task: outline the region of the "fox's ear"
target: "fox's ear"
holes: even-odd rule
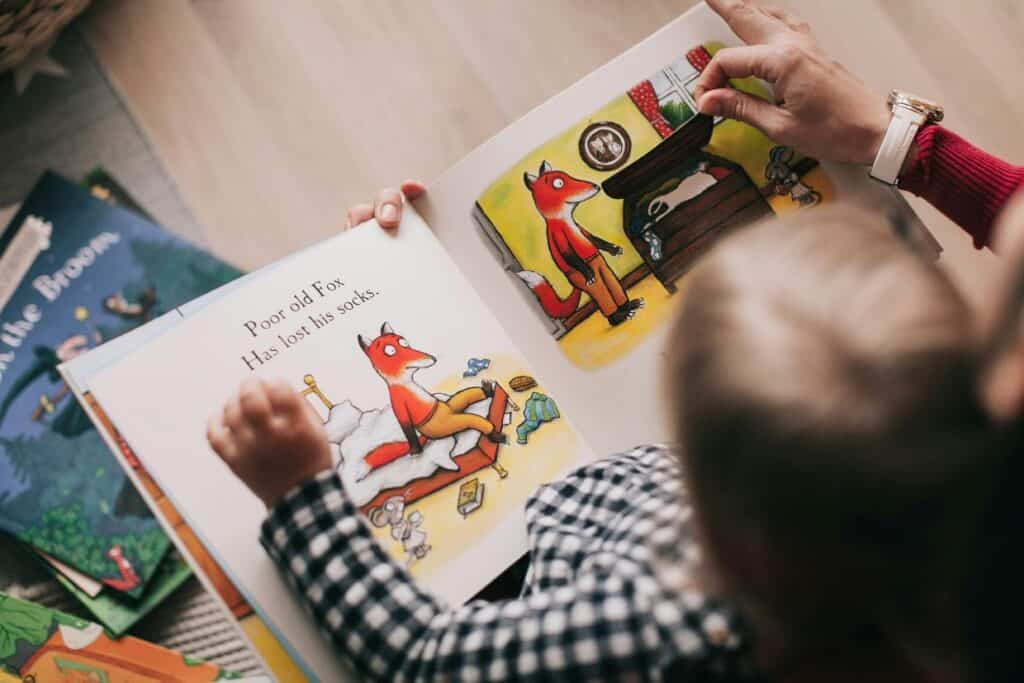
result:
[[[384,322],[381,328],[380,333],[382,335],[391,335],[395,333],[388,322]]]
[[[552,166],[544,159],[541,163],[539,170],[539,173],[542,174],[552,171]]]
[[[532,189],[533,184],[537,181],[537,176],[532,174],[528,172],[524,172],[523,177],[524,183],[528,189]]]
[[[370,345],[370,343],[360,334],[357,335],[360,348],[366,353]]]

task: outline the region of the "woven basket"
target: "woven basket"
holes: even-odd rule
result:
[[[85,9],[91,0],[0,0],[0,73],[7,71],[21,62],[35,49],[52,40],[60,30]]]

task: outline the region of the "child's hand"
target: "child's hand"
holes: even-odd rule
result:
[[[388,188],[379,191],[373,203],[359,204],[350,208],[347,214],[347,228],[352,228],[375,217],[381,227],[388,229],[396,228],[400,223],[404,199],[413,200],[421,196],[426,192],[426,188],[420,181],[409,180],[402,183],[399,189]]]
[[[270,508],[274,506],[289,490],[332,466],[331,453],[325,430],[312,408],[282,380],[270,383],[251,377],[243,383],[237,396],[228,401],[222,413],[211,418],[208,425],[207,438],[212,448],[241,480]]]

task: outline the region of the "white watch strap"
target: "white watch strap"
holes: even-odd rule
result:
[[[894,106],[891,120],[869,175],[876,179],[890,185],[897,185],[899,173],[919,129],[926,119],[925,114],[901,106]]]

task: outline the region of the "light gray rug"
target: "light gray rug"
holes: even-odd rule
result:
[[[77,180],[95,167],[103,166],[164,226],[201,244],[203,234],[166,172],[103,72],[74,24],[56,42],[50,54],[70,72],[69,79],[37,75],[22,95],[16,97],[12,74],[0,75],[0,207],[21,202],[43,171],[49,168]],[[190,656],[211,661],[241,674],[260,673],[260,663],[197,580],[193,579],[133,629],[132,634],[179,650]],[[11,539],[0,535],[0,590],[89,619],[88,613],[45,572],[35,558]]]
[[[58,40],[49,54],[71,72],[69,78],[58,78],[37,74],[21,97],[15,95],[12,73],[0,76],[0,206],[20,202],[44,170],[51,169],[78,180],[96,166],[104,166],[163,226],[201,243],[202,234],[194,218],[183,202],[174,185],[110,83],[106,79],[85,42],[73,24]]]

